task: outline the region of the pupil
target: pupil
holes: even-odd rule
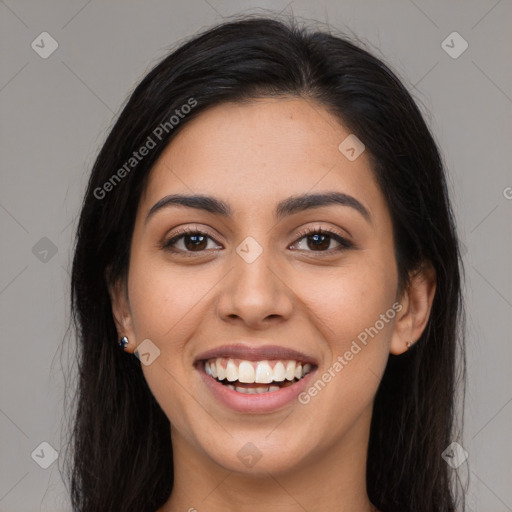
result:
[[[329,246],[329,236],[328,236],[321,234],[315,234],[310,236],[310,238],[314,238],[315,242],[312,246],[310,244],[310,248],[323,248],[327,249]],[[319,237],[323,240],[320,240],[320,244],[315,243],[319,241]]]
[[[197,249],[201,249],[205,248],[200,245],[205,243],[205,241],[206,237],[203,235],[197,234],[195,235],[186,235],[185,240],[185,244],[187,248],[187,249],[192,250]],[[193,240],[192,244],[187,243],[187,241],[190,241]]]

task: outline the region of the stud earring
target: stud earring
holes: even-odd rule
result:
[[[407,345],[407,349],[409,350],[413,344],[412,341],[409,341],[405,344]]]
[[[127,337],[125,336],[121,338],[118,343],[120,347],[124,350],[129,343],[129,341]]]

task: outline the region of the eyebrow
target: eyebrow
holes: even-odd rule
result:
[[[366,207],[354,197],[344,193],[336,192],[325,192],[327,193],[304,194],[290,197],[278,203],[275,210],[274,217],[278,220],[290,215],[303,211],[335,204],[350,207],[356,210],[371,224],[371,217]],[[224,201],[211,196],[201,195],[194,195],[172,194],[164,197],[152,206],[147,215],[145,223],[158,211],[171,206],[183,206],[202,210],[231,219],[233,216],[233,211],[229,205]]]

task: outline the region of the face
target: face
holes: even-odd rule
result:
[[[152,392],[171,422],[174,453],[186,453],[205,464],[240,472],[284,472],[323,461],[329,453],[347,453],[348,446],[363,446],[367,439],[372,404],[395,337],[398,318],[397,275],[392,228],[388,207],[373,175],[368,155],[364,152],[354,160],[350,148],[343,153],[338,146],[351,134],[337,119],[317,103],[300,99],[257,99],[248,104],[225,104],[209,109],[183,127],[154,166],[139,205],[132,241],[125,310],[121,329],[138,344],[146,339],[144,373]],[[179,204],[168,200],[171,195],[202,195],[213,199],[205,204]],[[312,200],[292,201],[313,194]],[[337,200],[326,201],[325,193]]]

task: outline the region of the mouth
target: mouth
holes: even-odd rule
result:
[[[281,389],[292,385],[300,380],[310,373],[313,367],[310,363],[303,363],[295,360],[259,361],[254,361],[235,359],[215,358],[204,362],[204,372],[226,387],[239,393],[250,394],[257,394],[277,392]]]
[[[205,383],[217,399],[224,404],[241,412],[269,412],[291,402],[304,388],[317,367],[316,361],[301,353],[279,347],[264,347],[252,348],[241,345],[233,345],[209,351],[199,356],[196,360],[195,366],[200,373]]]

